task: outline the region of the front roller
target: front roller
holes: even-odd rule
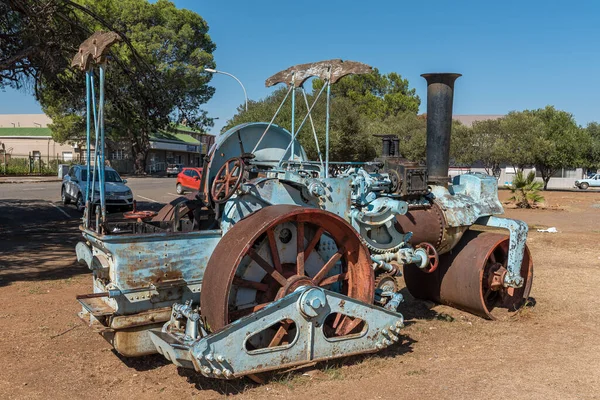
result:
[[[508,257],[509,237],[501,234],[468,231],[457,246],[449,253],[440,256],[440,265],[434,273],[426,274],[413,265],[405,266],[404,273],[405,283],[410,293],[415,297],[440,303],[463,310],[488,319],[501,318],[508,311],[515,311],[522,307],[530,293],[533,276],[533,266],[529,250],[526,245],[520,273],[524,280],[523,287],[515,289],[502,286]]]

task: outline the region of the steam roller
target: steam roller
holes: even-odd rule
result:
[[[353,61],[331,60],[293,66],[266,79],[267,87],[284,83],[288,91],[277,112],[290,97],[294,116],[296,93],[304,93],[303,83],[314,75],[325,82],[305,116],[289,131],[271,122],[242,123],[219,135],[204,160],[199,192],[173,200],[152,218],[107,219],[104,212],[94,212],[88,201],[81,228],[83,240],[76,245],[77,259],[92,271],[92,293],[76,296],[82,307],[79,317],[126,358],[158,353],[179,367],[192,369],[207,378],[230,379],[276,370],[294,368],[342,357],[375,352],[400,342],[404,318],[397,308],[403,302],[401,275],[413,296],[447,304],[490,319],[497,308],[516,310],[529,294],[532,278],[531,256],[526,246],[527,224],[497,216],[504,212],[498,199],[496,178],[481,174],[464,174],[447,182],[453,86],[458,74],[428,74],[427,167],[404,161],[385,136],[382,159],[366,162],[329,161],[328,118],[326,118],[326,145],[318,160],[309,160],[297,137],[316,103],[323,94],[330,97],[330,86],[349,74],[370,74],[372,67]],[[503,229],[508,235],[476,231],[481,227]],[[90,126],[103,126],[103,122],[89,119]],[[91,97],[93,79],[85,80]],[[75,60],[95,61],[79,56]],[[313,137],[319,149],[317,133]]]

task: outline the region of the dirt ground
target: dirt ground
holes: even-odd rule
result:
[[[175,367],[158,356],[135,359],[121,359],[102,338],[80,323],[76,315],[79,308],[74,295],[90,292],[90,272],[74,263],[74,246],[79,238],[76,221],[19,227],[11,225],[0,228],[0,398],[108,398],[112,399],[151,398],[218,398],[228,394],[243,398],[407,399],[504,398],[535,399],[600,399],[600,297],[595,292],[600,285],[600,192],[545,192],[548,208],[532,210],[507,209],[506,216],[525,220],[531,228],[528,242],[534,261],[535,276],[531,295],[536,305],[524,310],[510,321],[492,322],[446,307],[409,299],[401,311],[408,317],[402,343],[373,356],[351,358],[314,369],[274,376],[265,385],[257,385],[248,380],[214,381]],[[535,229],[555,226],[559,233],[539,233]],[[509,193],[501,191],[501,198],[506,199]]]

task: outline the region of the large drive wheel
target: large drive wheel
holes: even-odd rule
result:
[[[529,250],[526,245],[520,273],[525,283],[520,289],[506,288],[501,284],[506,270],[508,256],[509,240],[507,235],[469,231],[463,237],[458,245],[449,253],[440,256],[438,270],[431,274],[426,274],[414,266],[406,266],[404,270],[405,283],[409,291],[414,297],[433,301],[461,309],[488,319],[497,319],[506,316],[508,312],[516,311],[523,306],[530,294],[533,276],[533,266]]]
[[[374,278],[368,251],[353,228],[341,218],[327,211],[290,205],[274,205],[262,209],[239,222],[228,231],[216,247],[207,265],[203,280],[201,295],[201,312],[212,332],[218,331],[228,324],[265,306],[291,293],[301,286],[316,286],[326,288],[367,303],[372,303],[374,296]],[[356,332],[361,321],[342,315],[329,316],[325,322],[334,336],[341,336]],[[293,321],[287,320],[279,325],[267,342],[268,347],[279,345],[288,333]]]

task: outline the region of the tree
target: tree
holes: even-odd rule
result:
[[[388,117],[383,120],[368,120],[366,130],[372,134],[394,134],[398,136],[399,140],[399,148],[401,156],[408,160],[421,163],[425,163],[426,151],[426,119],[411,112],[404,112],[396,115]],[[378,149],[382,146],[378,142]]]
[[[420,104],[420,100],[414,88],[410,89],[408,80],[402,78],[400,74],[393,72],[383,76],[376,67],[371,74],[353,75],[345,77],[332,86],[331,93],[333,97],[342,97],[349,98],[357,107],[360,114],[370,119],[381,119],[407,112],[417,114]],[[312,83],[313,91],[318,92],[322,87],[324,83],[321,79],[314,79]]]
[[[459,128],[453,135],[452,141],[455,158],[460,164],[470,165],[480,161],[487,174],[499,177],[500,166],[505,160],[505,153],[503,148],[502,139],[504,136],[501,119],[489,120],[475,121],[470,129],[466,127]]]
[[[52,128],[54,138],[60,142],[80,138],[84,131],[84,75],[70,68],[70,61],[81,42],[96,30],[111,30],[117,32],[125,42],[111,49],[111,61],[107,70],[105,118],[108,136],[115,141],[125,140],[130,143],[136,163],[136,172],[143,172],[149,148],[149,135],[157,130],[169,128],[172,123],[185,119],[190,127],[198,129],[212,125],[212,120],[200,108],[215,92],[207,84],[212,76],[203,69],[215,66],[212,55],[215,46],[208,34],[208,25],[199,15],[188,10],[177,9],[172,2],[165,0],[150,3],[145,0],[7,0],[9,14],[0,24],[0,37],[9,37],[11,57],[2,57],[2,84],[17,86],[33,81],[36,95],[44,110],[54,121]],[[14,28],[3,33],[8,25]],[[38,18],[37,12],[43,13],[43,18]]]
[[[585,136],[586,134],[585,143],[583,144],[585,163],[585,167],[592,170],[596,170],[600,169],[600,124],[596,122],[590,122],[584,130]]]
[[[577,125],[572,114],[564,111],[557,110],[552,106],[546,106],[545,108],[532,111],[524,111],[527,113],[539,118],[542,122],[542,127],[535,141],[534,163],[537,171],[541,173],[544,184],[544,190],[546,190],[549,180],[556,172],[562,168],[572,167],[585,162],[583,154],[583,150],[582,146],[585,142],[585,133]]]
[[[503,151],[502,160],[514,167],[517,171],[522,171],[525,167],[533,164],[535,159],[536,145],[537,138],[541,135],[543,123],[538,116],[529,113],[513,111],[500,120],[500,128],[503,136],[499,141],[498,145]]]
[[[380,153],[380,142],[372,135],[379,133],[396,133],[406,140],[401,140],[401,153],[417,160],[424,159],[425,139],[425,121],[416,117],[420,101],[414,89],[409,89],[408,82],[395,72],[382,76],[376,68],[372,74],[346,76],[331,87],[330,138],[330,159],[338,161],[370,161]],[[283,87],[276,90],[270,95],[260,101],[250,101],[247,113],[243,107],[239,107],[235,116],[228,121],[223,131],[245,122],[270,121],[289,89]],[[321,148],[319,149],[324,155],[326,107],[322,97],[311,113]],[[310,122],[308,120],[298,134],[298,139],[311,159],[318,159],[318,152]],[[300,89],[296,89],[296,130],[306,114],[307,108]],[[280,111],[275,123],[291,131],[291,108],[289,104]],[[307,94],[309,105],[323,86],[323,80],[313,79],[313,92]]]

